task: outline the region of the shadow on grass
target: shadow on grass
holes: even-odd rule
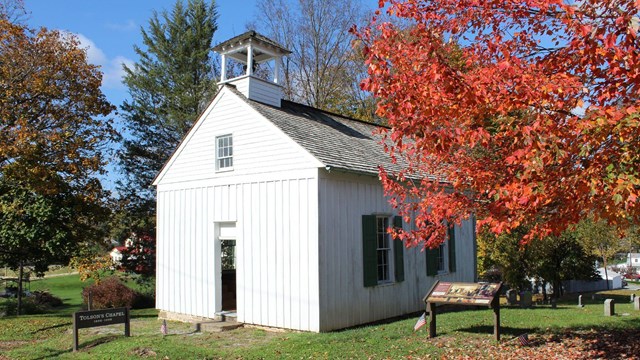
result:
[[[41,332],[53,329],[62,327],[66,327],[72,325],[71,321],[67,323],[64,323],[46,327],[34,331],[30,334],[35,334]]]
[[[533,333],[537,330],[534,328],[519,328],[500,326],[500,332],[502,337],[514,337],[519,336],[526,333]],[[493,335],[493,326],[487,325],[475,325],[470,327],[462,328],[457,328],[452,330],[459,332],[464,332],[482,334],[486,334]]]
[[[80,343],[78,347],[80,353],[84,350],[88,350],[100,345],[110,342],[122,336],[112,335],[108,335],[88,342]],[[47,349],[47,354],[38,358],[33,359],[38,360],[49,359],[58,357],[63,354],[72,353],[74,349],[70,348],[71,349],[61,350]]]
[[[132,313],[131,315],[131,319],[149,318],[158,318],[158,314],[140,314]]]

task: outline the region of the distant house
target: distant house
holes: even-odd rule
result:
[[[640,268],[640,253],[628,253],[627,256],[627,261],[626,263],[627,267]]]
[[[111,259],[114,264],[118,265],[121,263],[123,256],[123,252],[126,248],[126,246],[119,246],[115,247],[111,250],[110,255]]]
[[[224,310],[237,312],[237,320],[244,323],[317,332],[343,328],[423,310],[422,298],[436,280],[473,282],[476,278],[476,251],[475,222],[470,220],[454,227],[441,247],[432,251],[404,247],[402,242],[392,240],[385,230],[390,226],[409,227],[388,203],[378,177],[378,165],[394,168],[374,132],[379,126],[326,112],[282,99],[279,72],[281,57],[289,52],[276,43],[254,32],[248,32],[214,47],[222,56],[222,77],[219,91],[155,179],[157,190],[157,254],[156,305],[163,317],[176,319],[213,318]],[[226,63],[230,58],[246,64],[246,74],[230,79],[226,78]],[[274,72],[269,80],[256,77],[253,64],[271,62]]]

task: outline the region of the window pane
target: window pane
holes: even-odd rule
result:
[[[216,152],[217,162],[216,162],[218,169],[227,168],[232,167],[233,162],[232,159],[233,150],[232,149],[232,135],[225,135],[216,138]]]

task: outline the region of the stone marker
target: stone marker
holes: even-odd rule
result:
[[[506,294],[507,305],[515,305],[517,302],[517,293],[515,290],[511,289],[507,291]]]
[[[640,297],[636,297],[634,300],[634,310],[639,311],[640,311]]]
[[[532,293],[528,291],[525,291],[520,294],[520,306],[523,308],[530,308],[532,305]]]
[[[582,295],[579,295],[578,298],[578,307],[584,307],[584,304],[582,302]]]
[[[630,295],[630,302],[633,303],[636,297],[635,293],[634,293]]]
[[[614,316],[615,314],[615,304],[614,299],[606,299],[604,303],[604,315],[607,316]]]

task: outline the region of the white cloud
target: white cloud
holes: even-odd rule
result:
[[[80,47],[86,49],[87,53],[87,61],[92,64],[101,66],[101,70],[103,73],[103,77],[102,86],[106,89],[123,89],[122,77],[125,75],[122,64],[126,64],[128,67],[132,67],[134,63],[133,61],[123,56],[117,56],[110,59],[106,55],[92,40],[83,35],[78,33],[73,35],[77,36],[80,43]]]
[[[123,88],[122,78],[125,76],[125,72],[122,65],[128,65],[126,66],[133,69],[134,63],[132,60],[127,58],[123,56],[117,56],[110,60],[108,64],[104,65],[102,69],[104,74],[103,77],[103,85],[107,88]]]
[[[87,58],[88,62],[94,64],[99,65],[103,65],[107,60],[107,58],[103,51],[97,47],[93,41],[81,34],[72,34],[77,37],[80,43],[80,47],[86,49],[87,53]]]

